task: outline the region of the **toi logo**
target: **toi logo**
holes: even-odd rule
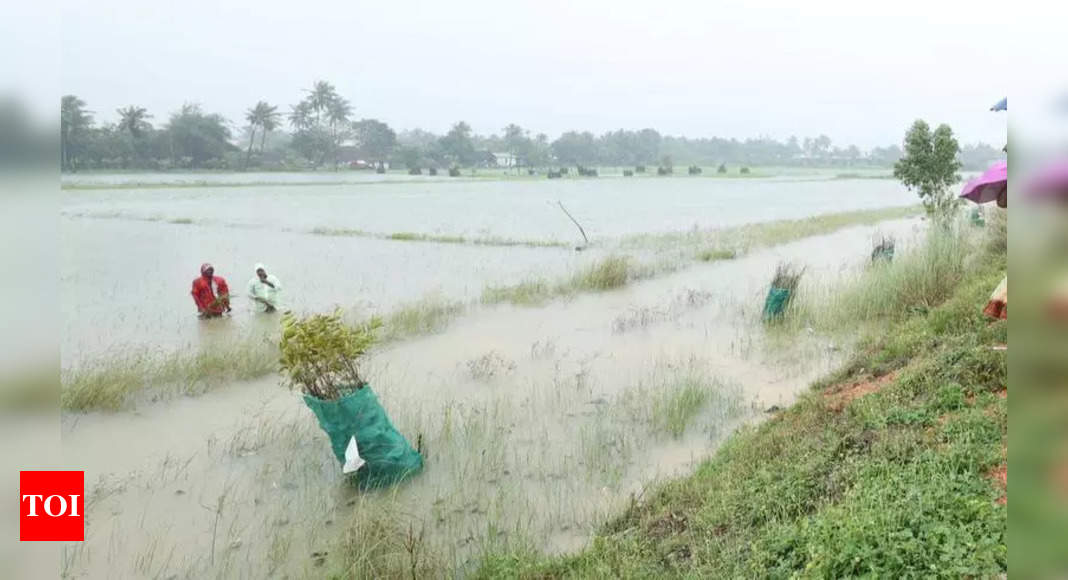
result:
[[[84,471],[20,471],[20,541],[84,541]]]

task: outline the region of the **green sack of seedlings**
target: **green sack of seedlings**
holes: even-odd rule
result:
[[[420,472],[423,466],[423,458],[395,428],[370,387],[366,385],[334,400],[325,400],[304,394],[305,403],[315,414],[322,429],[329,437],[334,454],[344,468],[355,467],[355,471],[348,475],[361,490],[392,485]]]
[[[883,237],[880,241],[873,249],[871,256],[871,261],[874,263],[880,261],[892,262],[895,254],[895,250],[896,242],[894,238],[890,237]]]
[[[985,227],[985,220],[984,216],[982,212],[979,208],[973,208],[970,214],[970,220],[972,224],[977,227]]]
[[[893,261],[895,250],[893,247],[878,248],[874,249],[871,258],[872,262],[876,262],[882,260],[889,262]]]
[[[804,268],[798,269],[791,265],[780,263],[777,268],[766,298],[763,313],[765,323],[782,319],[788,306],[794,295],[798,286],[800,278],[804,272]]]
[[[292,388],[299,388],[304,396],[305,403],[317,417],[320,426],[329,437],[332,449],[345,474],[361,489],[391,485],[419,472],[423,466],[423,458],[395,428],[360,372],[360,362],[376,340],[376,331],[383,325],[377,317],[356,326],[344,322],[340,309],[328,314],[316,314],[299,318],[289,311],[283,315],[281,340],[279,344],[284,382]]]
[[[765,303],[763,313],[763,320],[770,321],[781,319],[784,315],[787,306],[793,294],[789,289],[774,287],[769,288]]]

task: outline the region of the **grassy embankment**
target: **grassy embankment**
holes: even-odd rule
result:
[[[738,432],[691,476],[667,483],[605,525],[588,550],[571,556],[545,557],[531,550],[486,555],[477,576],[488,578],[691,577],[990,577],[1006,572],[1007,493],[1004,485],[1007,445],[1006,353],[990,348],[1006,341],[1007,324],[986,319],[979,311],[1005,270],[1004,229],[991,246],[935,231],[925,245],[888,266],[875,266],[821,307],[803,304],[792,314],[829,327],[854,322],[880,323],[882,331],[871,335],[842,369],[818,383],[794,405],[758,426]]]

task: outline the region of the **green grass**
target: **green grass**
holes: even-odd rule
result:
[[[894,179],[893,173],[871,173],[849,172],[844,173],[839,173],[835,175],[835,179]]]
[[[883,330],[870,336],[841,370],[814,385],[796,404],[762,424],[738,432],[692,475],[667,483],[604,525],[589,548],[575,555],[547,557],[526,549],[486,554],[476,578],[705,577],[713,578],[876,577],[991,577],[1007,572],[1007,507],[996,502],[1001,492],[988,475],[1002,461],[1007,439],[1007,399],[996,395],[1006,385],[1006,355],[989,347],[1007,340],[1006,322],[986,320],[980,309],[1002,274],[1003,256],[975,256],[979,259],[938,302],[925,293],[903,295],[921,300],[922,306],[884,320]],[[836,406],[837,390],[891,372],[897,373],[878,391]]]
[[[704,256],[712,257],[732,252],[738,257],[755,248],[778,245],[813,236],[828,234],[847,227],[869,225],[888,220],[923,216],[923,207],[913,206],[884,208],[825,214],[802,219],[773,221],[712,230],[703,230],[627,236],[621,240],[621,248],[651,249],[678,247],[694,247],[701,248],[694,256],[699,260],[707,261]]]
[[[408,337],[434,333],[441,331],[454,319],[465,311],[463,303],[452,301],[445,301],[428,298],[417,302],[403,305],[389,313],[384,319],[384,326],[381,336],[383,340],[397,340]]]
[[[862,323],[902,320],[914,314],[927,312],[957,292],[961,284],[978,271],[1004,271],[1004,245],[995,240],[1002,232],[987,230],[985,239],[967,226],[954,225],[949,228],[932,228],[918,246],[906,252],[899,252],[892,262],[881,261],[871,264],[835,288],[813,285],[803,288],[787,316],[794,331],[802,325],[825,330],[837,330],[853,328]]]
[[[692,255],[695,260],[706,262],[739,258],[753,247],[777,245],[816,235],[827,234],[846,227],[872,224],[887,220],[919,216],[924,212],[920,206],[910,206],[829,214],[798,220],[787,220],[755,224],[720,230],[630,236],[621,240],[620,248],[647,249],[651,247],[701,247]],[[481,300],[485,304],[508,303],[525,306],[537,306],[559,296],[568,296],[580,292],[611,290],[622,287],[630,282],[677,270],[680,263],[640,263],[631,257],[623,254],[611,256],[563,281],[555,283],[542,279],[527,280],[514,285],[492,286],[484,289]]]
[[[351,237],[378,237],[378,234],[357,229],[337,228],[316,227],[307,232],[314,235],[328,236]]]
[[[697,256],[697,260],[704,262],[711,262],[723,260],[732,260],[738,257],[737,251],[733,249],[723,248],[709,248],[698,252]]]
[[[354,229],[317,227],[307,232],[316,235],[350,237],[361,237],[381,239],[396,241],[475,245],[484,246],[514,247],[563,248],[570,247],[566,243],[553,240],[526,240],[498,237],[483,237],[469,238],[457,235],[424,234],[413,232],[398,232],[383,234]]]
[[[846,227],[875,224],[882,221],[920,216],[924,213],[920,206],[907,206],[869,210],[862,210],[829,214],[794,220],[785,220],[747,225],[736,229],[735,234],[748,246],[771,246],[785,243],[808,237],[830,233]]]
[[[931,231],[920,248],[890,264],[879,263],[872,266],[835,306],[836,313],[848,320],[882,318],[899,318],[912,310],[925,311],[945,301],[956,289],[966,274],[966,258],[972,254],[970,243],[959,233],[936,229]]]
[[[528,280],[514,285],[488,286],[483,291],[481,299],[482,303],[487,304],[509,303],[521,306],[536,306],[544,303],[554,294],[553,289],[547,282],[540,280]]]
[[[235,337],[222,346],[193,353],[182,351],[166,354],[151,352],[126,353],[98,359],[84,366],[64,372],[61,378],[60,407],[69,411],[116,411],[132,408],[145,399],[155,399],[184,395],[197,395],[234,381],[255,379],[277,372],[279,355],[276,335],[246,335]],[[379,340],[386,342],[440,331],[464,311],[464,304],[428,298],[417,302],[402,305],[385,316]]]
[[[570,277],[556,284],[541,279],[529,280],[512,285],[486,287],[483,291],[481,301],[485,304],[509,303],[521,306],[535,306],[543,304],[553,298],[573,295],[580,292],[602,292],[624,287],[632,280],[648,277],[653,273],[646,268],[637,267],[631,257],[612,255],[576,272]]]
[[[687,379],[675,389],[666,390],[653,402],[653,421],[657,431],[665,432],[676,438],[682,437],[690,423],[708,400],[709,392],[704,384],[691,379]]]
[[[142,396],[159,396],[178,394],[195,395],[230,381],[256,378],[277,371],[277,346],[263,338],[244,337],[235,340],[223,347],[200,351],[192,355],[182,352],[165,355],[154,353],[141,353],[100,359],[86,366],[63,373],[60,398],[61,408],[72,411],[106,410],[114,411],[133,406],[136,398]]]
[[[565,287],[565,291],[605,291],[620,288],[627,284],[632,270],[632,264],[629,258],[621,256],[610,256],[588,268],[577,273]]]
[[[428,236],[411,232],[397,232],[384,236],[388,239],[398,241],[424,241],[428,239]],[[449,237],[445,238],[443,237],[442,241],[448,240],[449,242],[456,243],[463,243],[463,237]]]
[[[552,240],[525,240],[496,237],[486,237],[484,238],[475,238],[465,239],[463,243],[470,243],[476,245],[511,247],[516,246],[552,248],[570,248],[571,244],[564,242]]]

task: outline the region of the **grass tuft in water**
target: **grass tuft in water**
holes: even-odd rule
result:
[[[680,382],[665,390],[659,392],[658,398],[654,401],[652,413],[653,424],[656,431],[670,434],[673,438],[679,438],[684,434],[690,423],[700,412],[709,399],[708,386],[696,380],[692,377],[685,377]]]
[[[787,290],[792,293],[796,291],[802,276],[804,272],[804,268],[788,263],[778,263],[771,285],[775,288],[779,288]]]
[[[738,257],[738,253],[735,249],[719,248],[709,248],[700,251],[697,255],[697,260],[704,262],[711,262],[725,260],[732,260]]]
[[[316,227],[307,232],[314,235],[346,237],[361,237],[396,241],[470,245],[507,247],[560,248],[570,247],[566,243],[553,240],[528,240],[498,237],[480,237],[468,238],[460,235],[426,234],[414,232],[375,233],[357,229]]]
[[[550,298],[553,292],[551,287],[545,282],[541,280],[529,280],[518,284],[505,286],[488,286],[483,290],[481,301],[485,304],[509,303],[522,306],[534,306],[542,304]]]
[[[610,256],[594,264],[577,272],[565,281],[552,285],[543,280],[528,280],[515,285],[486,287],[483,291],[481,301],[485,304],[509,303],[521,306],[533,306],[540,305],[555,297],[573,295],[580,292],[601,292],[624,287],[629,281],[650,275],[651,274],[635,266],[631,258],[627,256]]]
[[[441,331],[454,319],[464,312],[464,306],[461,302],[453,301],[445,301],[431,298],[427,298],[420,301],[403,305],[384,317],[384,327],[382,333],[383,340],[395,340],[407,337],[435,333]]]
[[[381,506],[362,499],[346,523],[339,546],[340,554],[336,555],[338,577],[351,578],[427,578],[439,576],[447,564],[429,547],[424,523],[409,517],[398,517],[398,509],[393,506]],[[323,560],[331,556],[328,552],[321,552]]]
[[[464,236],[447,235],[439,235],[423,234],[412,232],[395,232],[385,236],[386,239],[397,241],[414,241],[461,244],[470,243]]]
[[[155,353],[142,353],[118,356],[96,361],[86,366],[62,374],[61,407],[66,410],[77,411],[101,410],[114,411],[130,406],[137,396],[163,396],[169,394],[195,395],[228,381],[256,378],[277,371],[277,347],[262,338],[237,339],[225,346],[201,351],[191,356],[184,352],[162,355]]]
[[[326,236],[355,237],[377,237],[373,233],[362,230],[342,228],[336,228],[316,227],[307,232],[316,235]]]
[[[565,286],[565,291],[604,291],[624,287],[631,278],[632,264],[630,257],[620,256],[609,256],[591,267],[576,274]]]
[[[186,351],[164,354],[153,352],[129,353],[98,359],[84,366],[63,373],[60,403],[63,409],[71,411],[116,411],[135,406],[139,397],[162,398],[177,395],[197,395],[231,381],[248,380],[268,375],[277,371],[279,354],[276,341],[269,335],[237,336],[223,345],[191,354]],[[396,340],[440,331],[465,310],[462,303],[427,299],[402,306],[384,317],[383,340]]]

